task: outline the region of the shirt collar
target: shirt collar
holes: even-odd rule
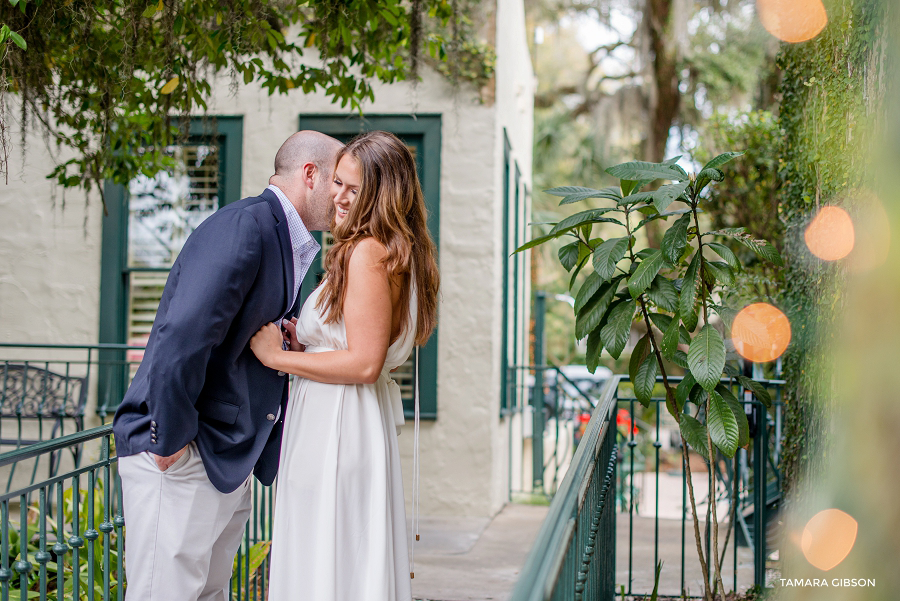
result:
[[[304,248],[311,245],[318,247],[319,245],[308,231],[294,206],[277,186],[271,184],[266,187],[277,195],[286,216],[293,248],[296,249]]]

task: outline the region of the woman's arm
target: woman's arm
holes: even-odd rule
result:
[[[347,276],[347,288],[343,310],[349,349],[319,353],[301,353],[281,350],[282,334],[274,324],[265,325],[250,341],[251,348],[262,363],[271,368],[300,376],[317,382],[341,384],[374,383],[381,373],[389,345],[392,321],[392,294],[390,278],[380,262],[386,253],[385,247],[372,238],[366,238],[358,243],[350,257]]]

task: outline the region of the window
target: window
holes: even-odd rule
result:
[[[439,115],[400,116],[396,115],[368,115],[363,118],[356,116],[312,115],[302,115],[299,120],[299,128],[319,131],[346,142],[358,134],[374,130],[390,131],[400,138],[413,150],[428,212],[428,226],[435,243],[439,247],[441,120]],[[437,331],[419,352],[420,402],[420,414],[423,419],[437,419]],[[413,417],[414,356],[391,375],[401,387],[406,417]],[[323,254],[319,254],[303,281],[300,297],[304,300],[316,286],[324,273]],[[323,250],[327,249],[330,236],[313,233],[323,245]]]
[[[100,343],[143,345],[149,336],[169,270],[191,232],[205,219],[219,208],[240,198],[242,121],[240,117],[192,119],[188,137],[184,144],[171,146],[164,151],[175,160],[176,166],[171,172],[162,172],[153,177],[138,176],[126,186],[107,184],[105,191],[108,213],[103,222],[103,250],[101,284]],[[113,409],[121,399],[142,354],[138,352],[104,351],[100,354],[99,411]]]

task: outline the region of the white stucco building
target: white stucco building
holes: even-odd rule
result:
[[[426,68],[418,85],[403,83],[375,88],[376,100],[365,107],[365,120],[347,113],[320,94],[271,96],[251,84],[230,92],[228,80],[219,83],[208,114],[191,125],[195,133],[213,130],[214,139],[198,136],[181,149],[187,170],[177,178],[165,177],[106,188],[106,216],[99,195],[63,194],[45,178],[53,163],[38,133],[29,134],[26,153],[12,149],[9,184],[0,187],[0,343],[56,344],[138,343],[149,331],[159,292],[182,239],[207,213],[229,202],[262,192],[272,172],[275,152],[286,137],[299,129],[316,129],[344,139],[369,128],[392,130],[415,149],[430,214],[431,231],[438,243],[443,287],[438,331],[421,355],[420,373],[424,417],[421,435],[421,512],[426,515],[493,516],[508,499],[510,467],[509,426],[503,414],[506,365],[526,363],[530,268],[524,255],[508,256],[525,238],[530,202],[534,78],[526,38],[522,0],[499,0],[487,7],[495,26],[496,75],[489,91],[456,85]],[[92,371],[87,425],[97,425],[96,402],[115,405],[126,383],[121,371],[106,367]],[[409,486],[413,439],[410,419],[401,436],[405,478]],[[2,359],[17,359],[15,349],[3,349]],[[316,276],[308,275],[303,293],[311,291]]]

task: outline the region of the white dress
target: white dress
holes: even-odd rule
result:
[[[389,348],[381,377],[373,384],[346,385],[326,384],[293,377],[286,413],[276,492],[268,601],[411,601],[411,590],[405,506],[397,434],[403,419],[399,388],[388,373],[406,361],[413,350],[415,334],[416,296],[414,289],[410,293],[410,323]],[[297,323],[298,340],[307,345],[306,352],[321,352],[348,348],[344,321],[328,324],[315,308],[321,286],[306,300]]]

